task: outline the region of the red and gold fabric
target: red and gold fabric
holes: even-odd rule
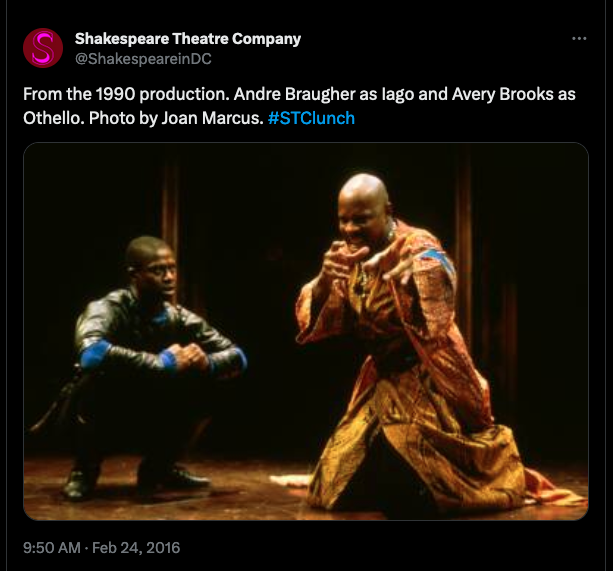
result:
[[[584,499],[570,494],[552,492],[540,475],[525,470],[511,429],[493,423],[488,383],[474,366],[455,321],[454,303],[456,283],[455,270],[438,240],[430,233],[399,222],[386,264],[371,275],[364,272],[360,264],[354,266],[349,281],[335,282],[325,303],[315,317],[311,311],[313,281],[302,289],[296,308],[299,327],[298,343],[307,343],[342,334],[357,335],[370,352],[359,372],[347,410],[325,447],[310,482],[308,500],[312,506],[334,509],[350,481],[367,456],[370,442],[380,433],[418,475],[430,491],[441,513],[515,508],[523,505],[527,499],[575,504]],[[407,287],[383,279],[383,274],[409,255],[413,260],[413,273]]]

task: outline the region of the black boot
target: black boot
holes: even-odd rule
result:
[[[62,491],[65,498],[70,501],[75,502],[83,501],[89,499],[92,495],[96,485],[100,472],[100,466],[91,466],[86,468],[78,467],[73,468],[65,485]]]
[[[211,484],[209,479],[191,474],[183,468],[176,465],[166,466],[162,468],[149,465],[144,461],[139,468],[137,478],[137,490],[140,495],[150,495],[159,490],[168,489],[196,489],[209,488]]]

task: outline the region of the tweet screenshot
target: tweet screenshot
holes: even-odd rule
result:
[[[606,422],[603,348],[594,349],[604,336],[604,238],[591,235],[593,228],[606,230],[605,5],[536,15],[532,7],[497,7],[481,12],[430,6],[430,18],[374,6],[337,19],[270,21],[240,14],[132,24],[88,9],[77,17],[7,7],[7,284],[7,551],[23,564],[68,565],[184,563],[202,553],[204,539],[226,522],[309,521],[317,533],[322,521],[454,526],[454,534],[472,533],[475,520],[483,533],[513,535],[517,544],[555,527],[556,557],[580,533],[585,549],[603,552],[604,448],[598,440]]]

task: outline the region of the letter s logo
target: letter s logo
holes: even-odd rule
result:
[[[41,68],[51,67],[59,61],[63,51],[63,43],[59,35],[53,30],[46,28],[39,28],[29,33],[24,42],[23,47],[23,52],[26,59],[31,65]]]
[[[34,53],[32,53],[32,59],[36,64],[41,65],[47,64],[52,62],[54,58],[54,53],[51,47],[45,46],[41,41],[42,38],[50,38],[51,42],[53,42],[53,32],[48,31],[44,31],[36,34],[33,39],[33,46],[46,54],[45,58],[41,59],[36,57]]]

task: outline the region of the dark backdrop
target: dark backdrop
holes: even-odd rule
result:
[[[36,144],[25,153],[25,297],[24,418],[28,425],[46,408],[61,382],[71,373],[73,323],[87,301],[123,284],[122,259],[126,241],[139,234],[160,234],[163,169],[172,164],[179,176],[179,260],[184,304],[204,314],[212,324],[244,347],[251,365],[243,381],[230,389],[223,413],[217,416],[198,448],[204,453],[281,456],[314,459],[346,405],[363,353],[351,340],[337,339],[306,347],[296,346],[293,306],[301,285],[317,274],[322,254],[335,236],[335,203],[337,191],[348,176],[365,169],[385,179],[398,215],[413,225],[425,227],[437,234],[451,253],[454,247],[454,203],[458,146],[453,144]],[[525,455],[574,460],[587,458],[587,152],[579,145],[471,145],[475,259],[475,361],[491,382],[498,420],[513,424]],[[500,301],[503,284],[511,284],[517,292],[518,380],[512,392],[500,385],[505,349],[498,332],[502,322]],[[478,334],[486,323],[494,341],[484,345]],[[27,449],[49,447],[49,442],[26,440]]]

